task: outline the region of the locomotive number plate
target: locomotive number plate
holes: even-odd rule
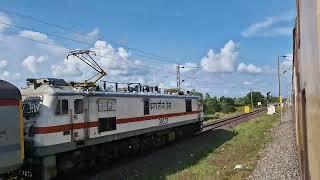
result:
[[[104,99],[100,99],[98,103],[98,110],[99,112],[108,111],[115,111],[116,109],[116,100]]]
[[[168,118],[160,118],[159,120],[159,124],[160,126],[168,124]]]

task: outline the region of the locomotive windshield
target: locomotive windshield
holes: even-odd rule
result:
[[[38,115],[40,112],[40,103],[41,99],[38,97],[29,97],[23,100],[23,115],[27,120],[30,117],[34,117]]]

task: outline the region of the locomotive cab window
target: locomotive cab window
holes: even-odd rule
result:
[[[191,104],[192,100],[190,99],[188,99],[184,102],[186,102],[186,112],[192,112],[192,102]]]
[[[149,101],[150,100],[144,100],[144,115],[149,115],[150,114]]]
[[[84,111],[84,103],[82,99],[76,99],[74,102],[74,110],[75,114],[82,114]]]
[[[69,110],[68,105],[68,100],[58,100],[57,103],[55,114],[58,115],[67,115]]]
[[[25,98],[22,103],[23,115],[26,119],[29,119],[29,117],[33,117],[39,115],[40,113],[40,105],[41,99],[38,97],[27,97],[29,98]]]

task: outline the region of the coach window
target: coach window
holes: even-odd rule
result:
[[[150,114],[149,101],[150,100],[144,100],[144,115],[149,115]]]
[[[98,121],[98,131],[99,133],[109,131],[116,130],[116,117],[110,117],[106,118],[99,118]]]
[[[74,108],[75,114],[82,114],[84,111],[84,103],[82,99],[76,99],[74,102]]]
[[[191,99],[187,99],[186,102],[186,112],[192,112],[192,104],[191,101],[192,103]]]
[[[68,100],[58,100],[55,113],[57,115],[64,115],[68,114],[68,109],[69,111],[68,104]]]

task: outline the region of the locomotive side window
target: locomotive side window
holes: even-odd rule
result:
[[[116,117],[109,117],[107,118],[99,118],[98,121],[98,129],[99,133],[103,132],[108,131],[116,130]]]
[[[82,114],[84,111],[84,103],[82,99],[76,99],[74,102],[74,108],[75,114]]]
[[[188,99],[184,102],[186,102],[186,112],[192,112],[192,102],[191,104],[192,100],[190,99]]]
[[[68,114],[69,109],[68,106],[68,100],[58,100],[58,102],[56,108],[55,114],[58,115],[64,115]]]
[[[144,100],[144,115],[149,115],[150,113],[150,111],[149,108],[150,110],[149,105],[149,100]]]

